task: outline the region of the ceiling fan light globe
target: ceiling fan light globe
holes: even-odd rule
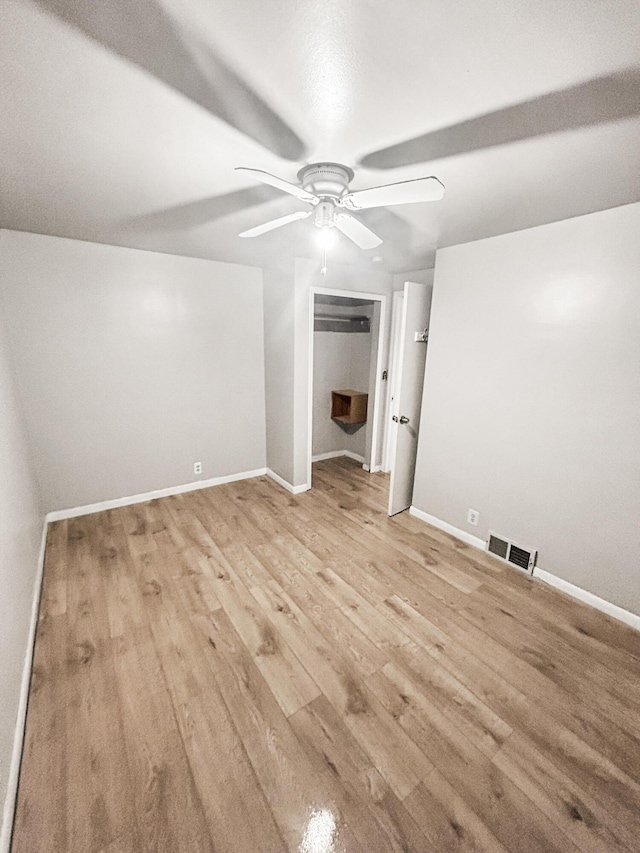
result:
[[[326,251],[332,248],[337,243],[337,234],[335,228],[332,226],[318,228],[316,235],[316,241],[321,248]]]
[[[322,200],[316,207],[314,219],[314,224],[319,228],[327,228],[332,227],[335,223],[335,206],[332,201]]]

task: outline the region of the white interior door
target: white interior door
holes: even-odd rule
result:
[[[397,431],[392,416],[398,414],[399,374],[401,336],[400,332],[403,310],[404,293],[396,290],[393,294],[391,335],[389,355],[389,379],[387,411],[384,433],[384,458],[383,471],[387,473],[391,472],[396,450]]]
[[[408,508],[411,504],[413,488],[427,345],[423,342],[416,342],[416,333],[421,333],[428,327],[432,290],[431,285],[405,282],[401,319],[398,329],[400,337],[398,351],[399,355],[395,386],[396,392],[389,416],[393,419],[391,429],[395,436],[391,439],[396,451],[391,460],[391,477],[388,514],[394,515]]]

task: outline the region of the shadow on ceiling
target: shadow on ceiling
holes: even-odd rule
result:
[[[640,68],[633,67],[558,91],[441,129],[371,153],[361,159],[361,165],[369,168],[389,169],[431,161],[545,135],[626,119],[640,114]]]
[[[270,202],[281,201],[279,214],[288,214],[289,201],[294,207],[295,201],[271,186],[259,185],[155,211],[113,223],[118,233],[125,231],[139,233],[182,231],[203,226],[239,212]],[[425,246],[425,237],[410,223],[388,208],[374,208],[358,212],[358,218],[382,238],[383,244],[374,250],[366,251],[359,249],[341,235],[337,244],[330,252],[334,259],[352,265],[371,262],[371,257],[378,256],[382,259],[382,269],[419,269],[426,263],[432,264],[432,256],[435,249],[435,236],[430,245]],[[306,221],[245,241],[244,248],[291,254],[299,253],[307,257],[320,256],[320,250],[313,239],[316,232],[311,222]],[[260,224],[260,215],[256,212],[255,224]]]
[[[210,47],[193,34],[181,28],[160,6],[156,0],[118,0],[83,2],[76,0],[34,0],[41,8],[76,28],[111,51],[142,68],[280,157],[293,161],[304,159],[305,147],[302,141],[238,75],[218,58]]]
[[[182,204],[138,216],[119,222],[118,225],[129,227],[136,231],[171,231],[199,227],[245,209],[282,198],[282,193],[270,186],[258,186],[243,189]]]

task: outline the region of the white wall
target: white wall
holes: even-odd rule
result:
[[[371,333],[314,331],[313,396],[313,455],[346,450],[365,457],[366,424],[341,426],[331,419],[331,390],[352,389],[368,393],[371,355]],[[372,414],[372,409],[368,410],[368,420]]]
[[[640,203],[438,251],[413,505],[476,536],[485,537],[489,529],[539,551],[538,566],[627,610],[640,614],[640,238]],[[469,507],[481,512],[478,528],[466,524],[466,514]]]
[[[265,373],[266,415],[266,464],[270,469],[289,483],[293,483],[294,397],[294,343],[295,339],[294,316],[294,297],[295,279],[294,266],[292,262],[264,269],[264,351]]]
[[[394,290],[402,290],[405,282],[409,281],[418,283],[422,283],[432,285],[434,277],[434,269],[421,270],[415,270],[393,275],[393,283]]]
[[[0,235],[4,274],[3,286],[12,353],[46,511],[93,503],[194,481],[193,462],[202,461],[204,479],[262,468],[266,465],[262,288],[262,271],[249,267],[4,230]]]
[[[28,641],[31,611],[43,521],[43,515],[40,510],[26,435],[10,371],[5,342],[5,329],[0,316],[0,651],[0,808],[5,799],[14,738],[21,682]],[[10,827],[5,826],[2,836],[3,840]]]

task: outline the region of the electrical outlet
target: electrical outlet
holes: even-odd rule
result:
[[[468,509],[467,520],[468,523],[474,526],[477,526],[479,522],[479,511],[470,508]]]
[[[198,475],[202,474],[202,463],[198,461],[199,462],[194,462],[193,470],[194,468],[194,474]]]

